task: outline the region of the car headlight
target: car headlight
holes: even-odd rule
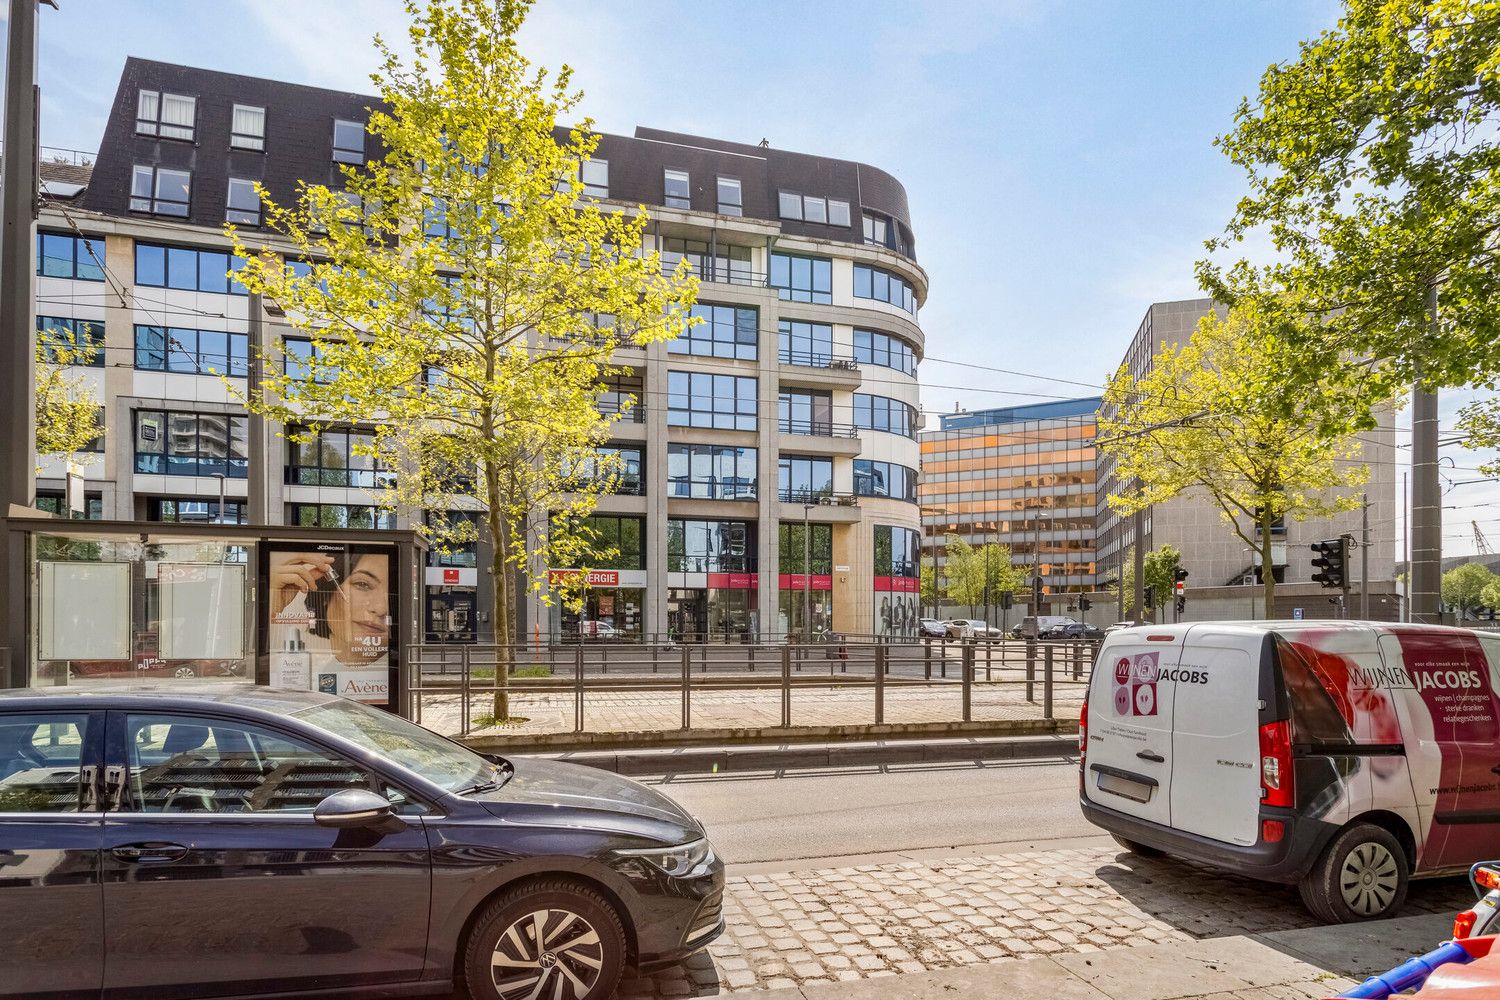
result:
[[[621,857],[642,859],[666,874],[675,877],[686,876],[708,866],[716,858],[710,842],[705,838],[684,845],[662,848],[620,850],[614,853]]]

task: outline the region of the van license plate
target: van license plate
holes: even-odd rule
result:
[[[1112,774],[1099,773],[1097,786],[1100,790],[1121,796],[1142,803],[1150,802],[1154,788],[1149,785]]]

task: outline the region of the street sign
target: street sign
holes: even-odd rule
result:
[[[66,503],[69,517],[76,515],[80,517],[84,516],[86,507],[86,497],[84,487],[84,470],[82,466],[69,461],[66,468],[66,487],[65,491]]]
[[[1302,620],[1304,616],[1304,612],[1302,608],[1294,608],[1292,616],[1294,620]]]

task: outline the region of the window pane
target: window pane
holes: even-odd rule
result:
[[[55,714],[22,714],[0,715],[0,813],[41,812],[80,812],[80,771],[90,717],[79,713]]]
[[[805,221],[819,223],[826,223],[826,202],[823,198],[806,197],[804,201],[804,215]]]
[[[802,198],[799,194],[783,191],[779,195],[779,213],[782,218],[798,220],[802,219]]]
[[[827,204],[828,208],[828,224],[846,227],[850,225],[850,208],[848,203],[843,201],[829,200]]]
[[[197,331],[183,328],[169,328],[167,335],[167,367],[169,371],[180,373],[195,374],[200,373],[197,354]]]
[[[170,247],[167,251],[167,286],[175,289],[196,290],[198,278],[198,264],[196,251]]]
[[[137,242],[135,250],[135,284],[159,287],[165,285],[165,248]]]
[[[361,788],[384,794],[385,788],[363,768],[288,737],[261,728],[209,718],[131,714],[127,720],[126,745],[129,749],[131,810],[154,813],[309,813],[327,796],[344,789]]]
[[[228,254],[220,252],[200,251],[198,255],[198,289],[203,292],[228,293]]]

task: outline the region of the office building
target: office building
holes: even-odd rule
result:
[[[921,498],[925,557],[940,569],[945,560],[945,539],[954,534],[976,547],[991,543],[1009,546],[1014,564],[1035,571],[1042,581],[1044,596],[1092,592],[1095,580],[1095,417],[1101,399],[1090,397],[1029,405],[942,414],[937,429],[921,434],[922,469]],[[1015,601],[1024,603],[1028,595],[1016,594]]]

